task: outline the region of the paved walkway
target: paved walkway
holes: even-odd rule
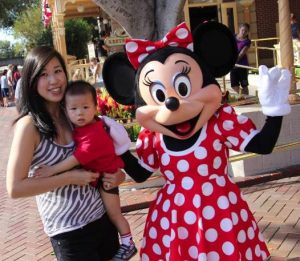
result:
[[[237,181],[242,190],[249,205],[254,214],[260,228],[264,235],[271,253],[273,261],[294,260],[300,260],[300,174],[300,165],[279,171],[262,175],[249,179],[239,179]],[[5,187],[5,172],[13,131],[11,126],[11,122],[16,116],[15,107],[5,108],[0,107],[0,168],[0,261],[10,261],[17,260],[30,261],[45,260],[54,261],[55,257],[52,254],[52,249],[48,239],[43,230],[37,211],[34,198],[29,198],[13,200],[8,198]],[[158,188],[154,187],[150,188],[133,190],[129,183],[121,188],[121,202],[125,211],[131,210],[136,207],[147,207],[154,198]],[[126,216],[130,223],[137,244],[139,247],[147,212],[147,208],[126,213]],[[131,260],[138,260],[137,256]]]

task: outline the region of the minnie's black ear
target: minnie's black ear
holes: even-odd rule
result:
[[[236,62],[238,54],[237,49],[236,41],[234,36],[232,32],[224,25],[220,23],[216,22],[205,22],[197,27],[193,32],[194,51],[199,57],[208,67],[214,77],[219,77],[227,74],[234,66]]]
[[[102,73],[105,86],[107,90],[114,100],[121,104],[126,105],[135,105],[135,71],[128,59],[125,53],[114,53],[107,58],[104,63]]]

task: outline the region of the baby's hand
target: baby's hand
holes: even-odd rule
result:
[[[36,177],[49,177],[54,175],[55,173],[53,172],[53,168],[51,166],[43,165],[41,166],[35,170],[33,176]]]

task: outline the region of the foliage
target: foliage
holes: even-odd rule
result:
[[[141,128],[141,126],[139,124],[135,123],[134,124],[130,124],[130,125],[125,124],[124,126],[129,136],[131,141],[134,142],[137,140],[139,132],[140,132]]]
[[[26,49],[29,50],[34,47],[38,45],[46,45],[53,46],[51,28],[44,28],[41,19],[41,6],[38,6],[29,8],[21,14],[15,22],[13,27],[14,33],[16,38],[21,39]]]
[[[100,89],[97,89],[97,93],[98,111],[100,115],[106,115],[112,118],[132,121],[132,120],[135,116],[135,107],[133,106],[128,106],[122,105],[118,103],[110,96],[106,90],[101,91]]]
[[[66,39],[67,53],[76,56],[78,60],[79,59],[86,58],[88,52],[87,47],[87,43],[92,39],[93,27],[93,26],[83,19],[70,19],[65,22],[66,34]]]
[[[14,51],[9,41],[0,41],[0,59],[4,59],[12,57],[14,53]]]
[[[22,12],[28,8],[40,5],[40,0],[0,0],[0,27],[11,27],[16,19],[18,17],[19,17]]]

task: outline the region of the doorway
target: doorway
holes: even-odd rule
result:
[[[189,8],[190,26],[192,32],[199,24],[201,24],[206,21],[219,21],[218,16],[218,9],[216,5],[212,5],[214,6],[205,6],[191,7]]]

